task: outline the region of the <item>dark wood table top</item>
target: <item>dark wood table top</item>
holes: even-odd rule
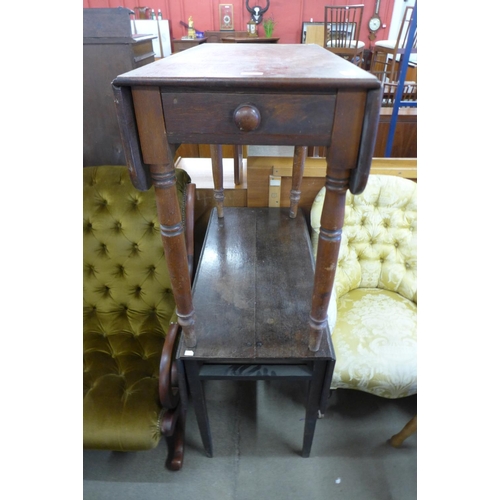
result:
[[[315,44],[268,44],[236,43],[210,44],[206,43],[118,76],[113,85],[122,86],[150,85],[165,87],[179,87],[186,91],[190,89],[235,91],[240,88],[254,88],[260,91],[271,90],[283,92],[298,91],[332,92],[338,89],[378,89],[381,83],[375,76],[348,62],[342,58]]]
[[[198,342],[190,358],[208,360],[215,362],[254,362],[275,361],[290,362],[326,359],[332,359],[333,351],[329,334],[324,336],[319,351],[313,353],[308,348],[309,317],[314,278],[314,265],[309,235],[304,215],[301,210],[295,219],[289,218],[289,208],[239,208],[225,207],[224,218],[218,219],[215,208],[211,215],[194,285],[193,302],[197,318],[197,332]],[[181,344],[179,352],[182,358],[187,348]]]

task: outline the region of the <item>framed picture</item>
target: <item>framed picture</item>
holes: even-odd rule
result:
[[[233,4],[219,4],[220,29],[222,31],[229,31],[234,30]]]
[[[302,22],[302,43],[315,43],[322,46],[324,42],[324,32],[325,22]],[[346,22],[342,23],[327,23],[327,40],[331,42],[336,40],[349,39],[354,36],[356,29],[356,23],[352,22]]]
[[[333,44],[337,40],[353,40],[356,29],[356,23],[352,22],[341,22],[339,23],[327,23],[328,40],[332,41]]]
[[[318,43],[323,46],[323,40],[324,22],[302,22],[302,39],[301,43],[306,43],[306,41],[309,43]],[[311,40],[305,40],[309,37]]]

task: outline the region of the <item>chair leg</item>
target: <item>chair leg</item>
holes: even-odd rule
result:
[[[387,80],[389,72],[389,63],[387,59],[387,53],[383,51],[379,51],[375,48],[372,55],[370,66],[370,72],[373,74],[383,83]]]
[[[176,377],[179,390],[179,401],[177,409],[178,417],[175,426],[170,433],[165,433],[168,449],[168,455],[166,463],[166,468],[172,471],[177,471],[181,469],[183,464],[184,450],[185,428],[188,405],[188,391],[186,381],[185,370],[183,362],[179,359],[175,361],[176,371]]]
[[[185,425],[186,419],[186,412],[184,408],[180,408],[180,414],[176,423],[174,432],[171,436],[167,436],[166,438],[168,449],[168,454],[166,464],[166,469],[173,471],[177,471],[181,469],[183,464],[184,450]]]
[[[407,423],[401,431],[390,438],[389,443],[394,447],[400,447],[404,441],[406,439],[417,431],[417,416],[415,416]]]

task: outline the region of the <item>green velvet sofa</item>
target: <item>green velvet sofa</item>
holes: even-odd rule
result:
[[[176,345],[180,332],[176,319],[176,310],[160,234],[154,190],[139,191],[132,185],[127,168],[123,166],[101,166],[83,168],[83,448],[128,452],[155,448],[165,435],[168,447],[167,468],[177,470],[181,468],[183,456],[184,418],[180,405],[174,361]],[[194,194],[195,186],[185,171],[178,169],[176,173],[178,197],[183,217],[188,255],[193,256]]]

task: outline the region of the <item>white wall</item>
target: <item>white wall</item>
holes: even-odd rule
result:
[[[392,15],[391,25],[388,37],[389,40],[394,40],[397,38],[399,30],[404,13],[407,6],[414,6],[416,0],[395,0],[393,11],[393,17]]]

